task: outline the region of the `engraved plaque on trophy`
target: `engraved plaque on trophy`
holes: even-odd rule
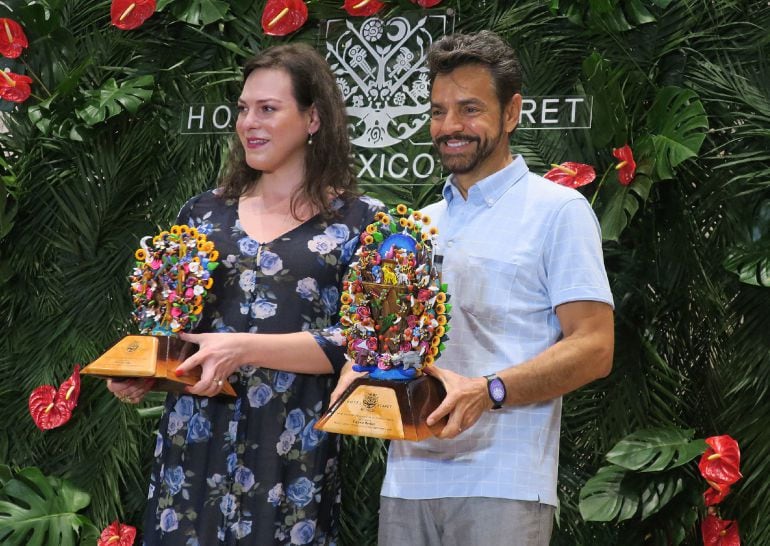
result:
[[[425,420],[439,404],[445,395],[444,388],[437,379],[424,375],[410,381],[378,380],[365,377],[356,379],[346,390],[339,399],[319,420],[315,427],[325,431],[343,434],[391,439],[418,441],[436,434],[441,431],[446,423],[445,419],[429,428]]]
[[[218,253],[211,242],[194,228],[183,225],[175,225],[168,231],[163,231],[154,237],[145,237],[135,255],[136,263],[130,279],[135,308],[133,314],[142,335],[127,335],[79,373],[104,378],[155,378],[153,390],[182,392],[186,386],[195,384],[200,378],[200,370],[177,377],[174,370],[197,349],[196,345],[182,341],[177,334],[193,327],[200,320],[204,300],[214,281],[210,274],[217,266]],[[229,383],[224,383],[221,393],[234,396],[235,392]]]
[[[449,327],[446,287],[441,283],[438,256],[434,256],[435,228],[427,229],[431,219],[403,205],[399,205],[387,213],[380,212],[362,235],[359,249],[343,284],[340,315],[347,343],[347,356],[354,362],[353,370],[368,372],[368,376],[356,379],[333,406],[320,418],[314,427],[329,432],[392,439],[419,441],[441,431],[446,421],[428,428],[426,418],[439,405],[446,393],[439,381],[423,373],[423,367],[432,365],[443,349]]]
[[[175,376],[175,369],[189,356],[197,350],[197,346],[183,341],[177,337],[144,335],[130,335],[123,338],[106,352],[80,372],[103,378],[155,378],[153,390],[172,392],[184,392],[184,388],[195,384],[201,377],[197,370],[182,376]],[[235,392],[229,383],[224,383],[221,393],[236,396]]]

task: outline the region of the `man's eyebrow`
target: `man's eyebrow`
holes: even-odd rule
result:
[[[480,99],[471,97],[473,98],[464,99],[457,101],[456,100],[456,104],[463,106],[474,104],[481,104],[483,103]],[[444,104],[439,102],[431,101],[431,107],[440,106]]]

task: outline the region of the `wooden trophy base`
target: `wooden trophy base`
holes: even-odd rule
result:
[[[442,384],[435,378],[423,374],[420,378],[405,381],[385,380],[376,380],[365,377],[356,379],[345,391],[340,398],[315,424],[315,428],[327,432],[387,439],[419,441],[438,434],[446,424],[446,418],[430,427],[426,424],[426,419],[441,402],[446,394]]]
[[[184,392],[184,387],[195,384],[200,378],[199,368],[180,377],[175,376],[175,370],[187,356],[191,355],[198,348],[193,344],[187,343],[176,337],[160,336],[130,335],[123,338],[100,357],[80,371],[81,374],[91,375],[106,379],[135,378],[154,378],[155,382],[152,390],[171,392]],[[229,382],[225,382],[220,393],[232,396],[236,394]]]

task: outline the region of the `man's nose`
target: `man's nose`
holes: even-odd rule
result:
[[[461,116],[453,110],[450,110],[446,112],[442,126],[442,132],[447,133],[451,133],[460,132],[463,127]]]

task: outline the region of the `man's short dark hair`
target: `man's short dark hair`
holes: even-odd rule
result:
[[[444,37],[433,43],[428,53],[429,80],[432,84],[438,74],[446,74],[461,66],[470,65],[478,65],[486,67],[490,72],[494,82],[497,96],[501,106],[505,106],[514,94],[520,93],[522,84],[521,67],[517,56],[513,48],[495,33],[487,30],[469,34],[455,34]]]

